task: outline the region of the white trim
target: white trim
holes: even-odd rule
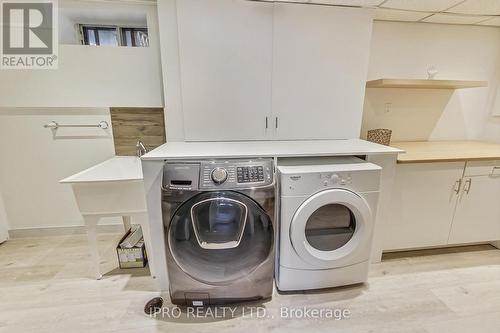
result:
[[[13,229],[9,230],[10,239],[21,238],[47,237],[54,236],[63,236],[79,234],[86,235],[86,229],[84,225],[80,226],[58,227],[25,228],[19,229]],[[123,224],[102,224],[97,227],[99,233],[110,233],[123,234],[124,232]]]
[[[493,241],[495,242],[490,242],[490,246],[491,245],[496,248],[499,249],[500,249],[500,241]]]
[[[76,2],[91,3],[113,3],[117,4],[136,5],[140,5],[157,6],[157,1],[155,0],[105,0],[75,0]]]
[[[1,192],[0,195],[0,243],[2,243],[9,239],[8,224],[9,226],[9,224],[2,196]]]

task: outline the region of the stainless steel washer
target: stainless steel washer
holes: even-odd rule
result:
[[[201,306],[271,298],[273,286],[275,225],[274,216],[276,188],[273,159],[229,160],[178,161],[165,163],[162,184],[162,205],[167,254],[167,266],[171,299],[174,304],[190,306]]]

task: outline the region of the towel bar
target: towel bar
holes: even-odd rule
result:
[[[104,121],[99,122],[99,124],[95,125],[89,125],[81,124],[83,125],[75,124],[69,125],[59,124],[55,121],[51,121],[50,123],[44,125],[44,128],[56,129],[64,127],[68,128],[72,127],[73,128],[97,128],[106,129],[110,128],[108,122]]]

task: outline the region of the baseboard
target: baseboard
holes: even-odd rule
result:
[[[71,235],[86,234],[86,230],[84,226],[66,226],[62,227],[51,227],[35,228],[13,229],[9,229],[9,239],[22,238],[44,237],[53,236],[60,236]],[[124,229],[123,224],[101,224],[97,226],[97,233],[114,233],[119,234],[124,233]]]
[[[436,247],[432,247],[399,251],[401,250],[388,252],[389,251],[384,252],[382,257],[382,261],[392,259],[407,257],[423,256],[430,255],[443,254],[447,254],[465,252],[471,252],[487,250],[491,250],[495,248],[493,244],[486,242],[482,243],[472,243],[457,245],[451,245]]]
[[[490,244],[495,247],[495,248],[500,249],[500,241],[493,241],[495,242],[491,242]]]
[[[414,251],[427,250],[431,250],[435,249],[437,250],[442,249],[455,248],[472,246],[489,244],[493,245],[492,242],[485,241],[483,242],[459,243],[460,244],[447,244],[431,246],[418,247],[414,247],[395,249],[389,249],[383,250],[383,254],[388,253],[409,252]]]

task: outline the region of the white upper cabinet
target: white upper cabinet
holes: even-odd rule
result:
[[[184,135],[186,141],[288,139],[343,139],[359,137],[362,116],[365,84],[367,75],[372,24],[371,11],[367,9],[333,7],[329,6],[232,0],[177,0],[177,16],[180,80]]]
[[[189,141],[212,140],[249,140],[264,139],[269,131],[266,131],[266,118],[270,127],[271,101],[272,39],[273,4],[238,0],[183,0],[177,2],[177,10],[182,98],[182,106],[184,117],[185,139]]]
[[[359,137],[362,117],[365,86],[367,76],[372,25],[371,11],[366,9],[343,8],[315,5],[275,3],[274,12],[273,59],[273,127],[277,123],[276,137],[280,139],[342,139]]]

